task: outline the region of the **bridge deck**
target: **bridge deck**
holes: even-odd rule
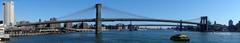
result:
[[[149,19],[135,18],[102,18],[103,23],[104,22],[108,22],[119,21],[144,21],[157,22],[165,22],[178,23],[192,24],[196,24],[197,25],[201,23],[192,22],[184,21],[176,20],[172,20],[158,19]],[[95,19],[79,19],[75,20],[67,20],[53,21],[43,22],[39,22],[24,24],[19,24],[15,26],[31,25],[43,24],[54,23],[61,23],[74,22],[95,22]]]

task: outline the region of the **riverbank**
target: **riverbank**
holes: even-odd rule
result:
[[[22,33],[14,34],[10,34],[11,38],[12,37],[25,36],[26,36],[39,35],[40,35],[53,34],[59,34],[61,32],[45,32],[41,33]]]

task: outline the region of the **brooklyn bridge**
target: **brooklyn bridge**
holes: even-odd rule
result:
[[[40,19],[39,22],[32,22],[28,23],[16,24],[17,28],[58,28],[71,29],[73,25],[72,24],[72,23],[77,22],[91,22],[95,23],[95,30],[96,34],[101,33],[102,31],[102,22],[113,22],[117,21],[126,22],[130,22],[132,23],[134,21],[153,22],[159,22],[170,23],[174,23],[178,25],[166,24],[162,24],[158,23],[152,24],[132,24],[128,25],[129,27],[134,26],[176,26],[180,27],[181,30],[183,27],[184,26],[192,26],[197,27],[203,32],[207,30],[208,28],[208,18],[207,16],[203,16],[193,20],[199,20],[198,22],[194,22],[185,20],[177,20],[163,19],[153,18],[141,16],[137,14],[130,13],[128,12],[122,11],[115,9],[105,6],[104,6],[101,4],[96,4],[95,6],[91,7],[78,11],[75,13],[67,15],[62,17],[56,18],[51,18],[50,21],[43,21],[42,23]],[[102,11],[105,10],[112,12],[117,12],[122,14],[117,18],[118,17],[114,18],[102,17],[102,14],[103,16],[105,12]],[[94,18],[76,18],[79,17],[83,17],[81,16],[73,17],[71,16],[82,15],[78,13],[84,13],[88,11],[92,10],[94,11],[90,13],[95,13]],[[20,29],[8,29],[12,31],[15,30],[22,30]],[[57,26],[55,25],[60,25],[58,24],[64,24],[64,26]],[[183,25],[185,24],[192,24],[190,25]],[[129,16],[123,16],[125,15],[131,15]],[[87,14],[90,15],[92,14]],[[108,15],[110,15],[109,13]],[[114,15],[113,13],[112,15]],[[127,17],[129,18],[126,18]]]

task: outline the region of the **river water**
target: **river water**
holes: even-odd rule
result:
[[[3,42],[5,43],[239,43],[240,41],[240,33],[236,32],[194,32],[184,31],[180,32],[167,30],[149,30],[145,31],[108,31],[104,32],[101,34],[95,35],[94,32],[78,32],[68,33],[58,34],[42,35],[30,36],[26,36],[12,37],[9,41]],[[189,35],[191,39],[189,42],[178,42],[169,40],[169,37],[175,34],[180,34],[178,33],[183,33]]]

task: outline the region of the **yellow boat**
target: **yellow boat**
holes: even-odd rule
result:
[[[187,35],[183,34],[175,34],[177,35],[173,35],[170,39],[170,40],[177,41],[190,41],[190,39]]]

